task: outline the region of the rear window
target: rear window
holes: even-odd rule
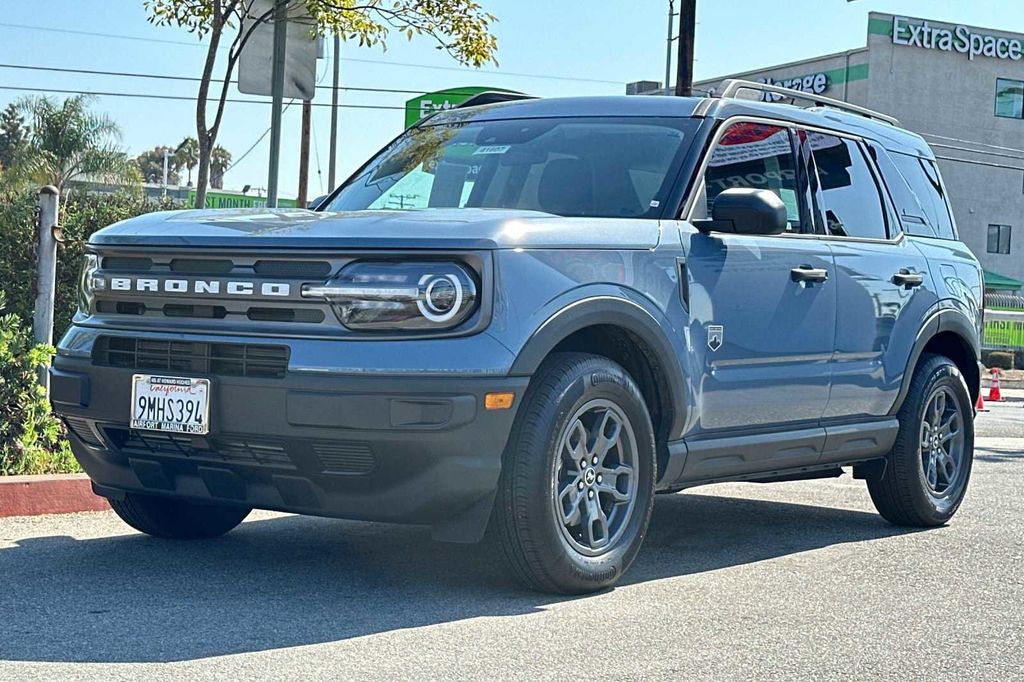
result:
[[[893,152],[890,156],[917,199],[931,228],[939,238],[954,240],[956,236],[946,197],[943,190],[937,166],[933,160]]]
[[[637,218],[658,216],[696,123],[692,119],[648,118],[559,118],[480,121],[418,127],[410,130],[384,150],[343,187],[325,209],[330,211],[399,210],[438,208],[501,208],[539,211],[564,216]]]

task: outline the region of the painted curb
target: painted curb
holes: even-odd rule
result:
[[[105,499],[95,495],[92,490],[89,478],[83,474],[66,474],[62,475],[18,476],[0,476],[0,517],[40,515],[109,510],[109,505]]]

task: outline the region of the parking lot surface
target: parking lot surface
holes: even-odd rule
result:
[[[767,485],[724,484],[657,498],[649,538],[622,586],[583,598],[562,598],[523,591],[511,585],[488,547],[435,544],[424,529],[260,513],[223,539],[190,543],[154,540],[129,531],[111,512],[0,520],[0,679],[270,678],[284,679],[664,679],[699,678],[1024,679],[1024,402],[1010,401],[979,415],[975,470],[965,504],[949,526],[921,532],[892,527],[875,514],[863,482],[849,478]]]

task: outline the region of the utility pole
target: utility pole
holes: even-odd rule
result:
[[[675,13],[674,10],[674,0],[669,0],[668,27],[667,37],[664,93],[669,94],[671,86],[671,72],[673,47],[672,44],[675,39],[674,34],[673,25]]]
[[[696,0],[680,0],[680,26],[677,63],[677,76],[675,90],[676,96],[692,96],[694,43],[696,20]]]
[[[287,10],[288,0],[276,0],[273,21],[272,101],[271,135],[267,195],[267,207],[278,208],[278,181],[280,157],[286,48],[287,40]]]
[[[304,100],[302,106],[299,168],[297,204],[298,208],[305,208],[307,204],[310,141],[311,119],[311,100]]]
[[[328,182],[328,192],[332,192],[335,188],[336,174],[338,109],[340,70],[340,56],[341,42],[340,35],[335,33],[334,40],[333,80],[332,93],[330,147]]]

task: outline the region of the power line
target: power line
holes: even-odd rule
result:
[[[548,74],[540,74],[477,69],[472,71],[463,67],[428,65],[415,63],[343,57],[341,61],[387,66],[396,66],[434,70],[456,71],[464,74],[477,73],[499,76],[532,78],[563,81],[584,82],[618,85],[624,85],[624,81],[573,77]],[[196,47],[207,47],[203,43],[155,39],[129,35],[105,33],[22,24],[0,22],[0,27],[42,31],[86,36],[139,41],[149,43],[180,45]],[[228,49],[228,46],[223,46],[219,49]]]
[[[20,87],[15,86],[0,86],[0,90],[43,93],[133,98],[184,101],[197,102],[197,97],[188,96],[117,92],[93,91],[49,88]],[[405,111],[405,106],[368,105],[352,104],[339,104],[338,108]],[[224,101],[231,103],[271,105],[270,100],[240,99],[229,98]],[[312,103],[313,107],[331,107],[330,103]]]
[[[38,71],[84,75],[92,75],[108,77],[124,77],[144,79],[195,82],[201,82],[200,78],[194,77],[164,74],[152,74],[133,72],[110,71],[18,64],[0,64],[0,68],[17,70]],[[339,89],[348,91],[382,93],[413,94],[422,94],[422,90],[413,90],[389,88],[357,87],[353,86],[340,86]],[[318,84],[324,79],[320,78],[315,88],[329,90],[332,86]],[[451,94],[476,94],[476,92],[451,90]],[[237,84],[237,80],[231,80],[228,84]],[[212,79],[216,83],[221,83],[219,79]]]

